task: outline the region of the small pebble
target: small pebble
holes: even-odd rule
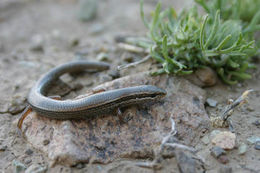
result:
[[[91,35],[102,33],[100,32],[104,31],[105,28],[103,24],[95,24],[92,26],[91,27],[89,30],[90,34],[93,34]]]
[[[218,134],[222,131],[219,130],[213,130],[210,134],[210,139],[212,139]]]
[[[31,43],[30,50],[35,51],[43,52],[44,51],[43,44],[44,40],[42,36],[40,35],[36,35],[32,37]]]
[[[247,109],[247,111],[252,112],[256,110],[252,107],[249,106],[245,109]]]
[[[212,143],[215,145],[224,149],[233,149],[235,146],[236,136],[235,134],[228,131],[223,131],[225,132],[221,132],[215,136],[212,140]]]
[[[211,150],[211,154],[214,158],[218,158],[222,155],[226,154],[225,150],[224,150],[221,148],[217,146],[213,146],[215,147],[211,148],[210,152]]]
[[[25,164],[27,164],[27,165],[31,163],[33,161],[29,158],[25,159]]]
[[[82,163],[78,163],[75,167],[78,169],[81,169],[85,167],[86,166]]]
[[[126,36],[120,35],[116,35],[114,38],[115,42],[119,43],[123,42],[123,44],[126,40]]]
[[[254,148],[257,150],[260,150],[260,141],[257,141],[255,144]]]
[[[133,55],[126,53],[127,54],[123,54],[123,60],[129,63],[131,63],[135,60],[134,59]]]
[[[97,0],[81,0],[79,1],[79,5],[78,18],[82,21],[87,21],[91,20],[95,18],[97,14],[98,2]]]
[[[29,155],[33,154],[33,150],[29,149],[28,148],[25,152],[25,154]]]
[[[82,81],[81,84],[86,87],[92,86],[94,83],[93,81],[85,80],[87,81]]]
[[[208,145],[210,141],[209,137],[207,136],[209,135],[205,135],[201,140],[205,145]]]
[[[40,68],[40,65],[39,64],[34,62],[21,60],[22,61],[17,62],[20,63],[18,64],[26,68]]]
[[[45,145],[45,146],[49,144],[50,142],[50,141],[46,139],[43,141],[43,145]]]
[[[211,107],[216,107],[218,103],[217,101],[210,98],[209,98],[206,100],[206,104]]]
[[[84,87],[81,83],[77,83],[71,86],[72,90],[76,91],[80,90]]]
[[[106,62],[110,62],[110,60],[108,54],[102,52],[97,55],[97,60],[100,61]]]
[[[225,155],[221,155],[218,159],[219,162],[223,164],[227,164],[229,161],[228,157]]]
[[[6,150],[7,148],[7,146],[6,145],[2,146],[0,144],[0,152],[2,152]]]
[[[118,70],[111,70],[113,71],[109,71],[109,74],[112,78],[113,79],[119,78],[120,76],[120,74]]]
[[[16,173],[20,173],[24,172],[25,169],[26,171],[26,166],[22,163],[17,160],[13,160],[12,164],[13,166],[13,172]]]
[[[260,118],[260,114],[255,114],[254,116],[258,118]]]
[[[26,169],[25,173],[45,173],[47,170],[47,166],[43,166],[39,164],[32,164],[31,166]]]
[[[72,38],[70,41],[70,46],[73,47],[78,46],[80,42],[81,41],[77,38]]]
[[[10,104],[8,109],[8,113],[15,114],[19,113],[23,111],[25,107],[25,98],[19,95],[16,95],[12,97],[12,99],[11,104]]]
[[[239,146],[238,150],[238,154],[241,155],[245,154],[247,150],[247,145],[245,143],[241,143]]]
[[[100,81],[103,82],[111,81],[112,79],[113,78],[109,75],[100,75]]]
[[[260,120],[257,120],[252,123],[252,124],[258,127],[259,129],[260,125]]]
[[[215,72],[215,71],[208,67],[204,67],[206,68],[197,69],[199,70],[195,71],[195,75],[198,77],[201,82],[203,82],[204,86],[212,86],[216,84],[217,80],[217,76]]]
[[[53,29],[51,32],[51,36],[55,39],[61,39],[62,34],[60,30],[58,29]]]
[[[247,140],[250,144],[254,144],[258,141],[260,141],[260,137],[254,136],[252,136],[247,139]]]
[[[219,173],[232,173],[232,167],[223,166],[225,167],[221,167],[219,170]]]
[[[237,83],[237,87],[241,87],[239,88],[243,87],[242,83]]]

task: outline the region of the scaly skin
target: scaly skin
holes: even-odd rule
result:
[[[73,100],[56,100],[45,96],[48,90],[57,79],[63,74],[68,72],[72,72],[86,70],[95,70],[100,71],[108,69],[109,65],[105,63],[95,62],[79,61],[64,64],[53,69],[41,78],[31,90],[28,97],[28,102],[32,110],[36,111],[40,116],[56,119],[83,119],[102,114],[110,112],[117,108],[124,107],[135,104],[152,101],[160,99],[166,95],[166,91],[155,86],[149,85],[143,85],[112,90],[102,92],[98,93],[85,97]],[[22,122],[26,116],[31,111],[25,111],[19,121],[18,126],[21,130]]]

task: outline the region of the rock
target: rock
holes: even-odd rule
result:
[[[20,63],[18,64],[26,68],[41,68],[41,65],[39,63],[35,63],[35,62],[20,60],[22,61],[17,62]]]
[[[123,123],[112,113],[107,113],[89,120],[68,120],[64,121],[51,119],[39,116],[34,112],[30,113],[24,122],[23,127],[24,134],[26,138],[33,147],[42,151],[51,159],[55,162],[65,165],[72,166],[78,163],[85,163],[90,161],[102,163],[107,163],[119,158],[150,158],[150,154],[161,141],[163,137],[169,133],[171,128],[170,117],[175,118],[179,138],[181,138],[183,143],[193,147],[200,139],[199,136],[209,128],[210,124],[208,117],[204,108],[205,97],[206,95],[205,91],[194,85],[182,78],[178,78],[173,76],[163,75],[153,77],[146,73],[140,73],[138,74],[121,78],[108,82],[96,87],[108,90],[146,84],[155,85],[167,91],[167,96],[162,100],[157,102],[131,106],[123,109],[123,113],[125,117],[129,117],[127,122]],[[43,141],[48,140],[50,142],[46,145]],[[176,86],[183,86],[178,89],[172,90],[179,87]]]
[[[27,164],[27,165],[31,163],[33,161],[29,158],[26,158],[25,160],[25,164]]]
[[[64,96],[68,94],[72,91],[73,87],[72,89],[69,84],[66,83],[59,79],[60,80],[55,81],[55,82],[54,86],[50,89],[48,94],[51,96],[55,96],[56,95],[60,96]],[[73,74],[74,73],[70,74],[73,75]]]
[[[6,151],[7,147],[8,148],[6,144],[4,143],[4,139],[1,139],[0,137],[0,153]],[[2,121],[3,123],[3,119],[0,119],[0,123]],[[3,126],[2,128],[4,129]],[[1,123],[0,125],[1,127]]]
[[[252,123],[252,124],[258,127],[259,129],[260,125],[260,120],[257,120]]]
[[[126,41],[127,36],[121,35],[117,35],[114,37],[114,41],[117,43],[125,43]]]
[[[39,164],[32,164],[31,166],[26,169],[25,173],[45,173],[47,170],[47,166],[43,166]]]
[[[232,173],[232,167],[230,167],[224,166],[226,167],[222,167],[219,169],[219,173]]]
[[[213,130],[210,134],[210,139],[212,139],[218,134],[222,131],[219,130]]]
[[[43,145],[45,146],[49,144],[51,142],[47,139],[46,139],[44,140],[43,141]]]
[[[7,148],[7,146],[5,145],[0,145],[0,152],[2,152],[6,150]]]
[[[217,101],[210,98],[209,98],[206,100],[206,104],[211,107],[216,107],[218,103]]]
[[[104,31],[105,28],[103,24],[99,23],[101,24],[93,24],[89,30],[90,34],[92,34],[93,35],[98,34]]]
[[[217,76],[215,72],[215,71],[208,67],[206,67],[204,68],[198,69],[195,73],[196,76],[203,82],[205,86],[212,86],[216,84],[217,80]]]
[[[25,152],[25,154],[29,155],[33,154],[33,150],[29,149],[28,148]]]
[[[122,56],[124,61],[129,62],[127,63],[132,63],[134,61],[134,57],[133,54],[132,54],[128,52],[126,54],[125,52]]]
[[[258,118],[260,118],[260,114],[255,114],[254,116]]]
[[[78,169],[81,169],[85,167],[86,166],[82,163],[78,163],[75,167]]]
[[[80,41],[79,38],[74,37],[68,42],[70,43],[70,47],[74,47],[79,45]]]
[[[235,146],[236,136],[235,134],[228,131],[223,131],[225,132],[221,132],[215,136],[212,140],[212,143],[217,146],[222,148],[223,149],[233,149]]]
[[[24,100],[27,100],[23,97],[19,95],[14,95],[16,96],[13,96],[10,105],[9,103],[8,113],[14,114],[13,115],[21,112],[25,109],[26,101]]]
[[[228,157],[225,155],[221,155],[218,159],[219,162],[223,164],[227,164],[229,161]]]
[[[43,52],[44,50],[43,43],[44,45],[44,40],[42,36],[43,35],[36,35],[32,37],[31,41],[30,50],[35,51]]]
[[[13,166],[13,172],[16,173],[20,173],[24,172],[25,169],[26,171],[26,166],[22,163],[17,160],[13,160],[12,164]]]
[[[186,78],[192,82],[193,83],[199,86],[204,87],[214,86],[216,84],[217,80],[217,76],[215,72],[215,71],[208,67],[206,67],[204,68],[198,69],[198,70],[194,72],[196,73],[187,76]]]
[[[118,70],[111,70],[113,71],[109,71],[108,75],[109,74],[112,78],[113,79],[119,78],[120,76],[120,74]]]
[[[215,147],[211,148],[210,152],[211,150],[211,154],[214,158],[218,158],[222,155],[226,154],[225,150],[224,150],[221,148],[217,146],[213,146]]]
[[[74,83],[70,86],[73,91],[81,90],[84,86],[83,85],[79,83],[75,83],[74,85]]]
[[[80,20],[85,22],[93,19],[96,17],[98,5],[98,0],[80,0],[79,2],[79,6],[78,17]]]
[[[52,39],[62,40],[62,34],[60,30],[58,29],[54,29],[51,31],[51,35]]]
[[[257,150],[260,150],[260,141],[257,141],[255,144],[254,148]]]
[[[174,153],[176,153],[175,155],[177,162],[179,170],[179,172],[184,173],[196,173],[205,172],[205,170],[204,165],[192,156],[187,152],[181,151],[177,151]]]
[[[251,136],[251,137],[247,139],[248,142],[252,144],[254,144],[258,141],[260,141],[260,137],[255,136]]]
[[[206,145],[208,145],[210,143],[210,139],[209,139],[208,135],[206,135],[200,140]]]
[[[238,148],[238,154],[241,155],[245,154],[247,150],[247,145],[245,143],[241,143]]]
[[[256,110],[252,107],[250,106],[247,106],[246,109],[247,111],[252,112]]]
[[[103,52],[99,53],[97,56],[97,60],[100,61],[107,62],[111,62],[111,60],[109,58],[108,54]]]

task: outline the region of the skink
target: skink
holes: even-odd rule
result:
[[[105,91],[81,98],[73,100],[56,100],[46,96],[48,90],[59,77],[63,74],[69,72],[73,72],[87,70],[92,70],[101,71],[109,69],[109,64],[105,63],[97,62],[79,61],[75,61],[70,63],[64,64],[53,69],[43,76],[35,85],[30,91],[28,96],[28,100],[29,106],[22,114],[17,125],[19,129],[21,129],[23,121],[28,114],[33,110],[37,112],[41,116],[56,119],[83,119],[106,113],[113,111],[117,108],[124,107],[135,104],[157,100],[162,98],[166,95],[166,91],[162,89],[152,85],[143,85]]]

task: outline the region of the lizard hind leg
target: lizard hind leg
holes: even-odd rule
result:
[[[29,114],[30,112],[31,114],[32,110],[31,106],[27,106],[23,112],[22,112],[17,124],[18,130],[21,131],[23,122],[24,120]]]
[[[28,105],[21,114],[21,115],[18,121],[17,125],[19,133],[20,133],[20,132],[22,129],[22,125],[24,120],[32,111],[32,107]],[[61,100],[61,97],[57,95],[58,96],[48,96],[49,98],[57,100]]]

